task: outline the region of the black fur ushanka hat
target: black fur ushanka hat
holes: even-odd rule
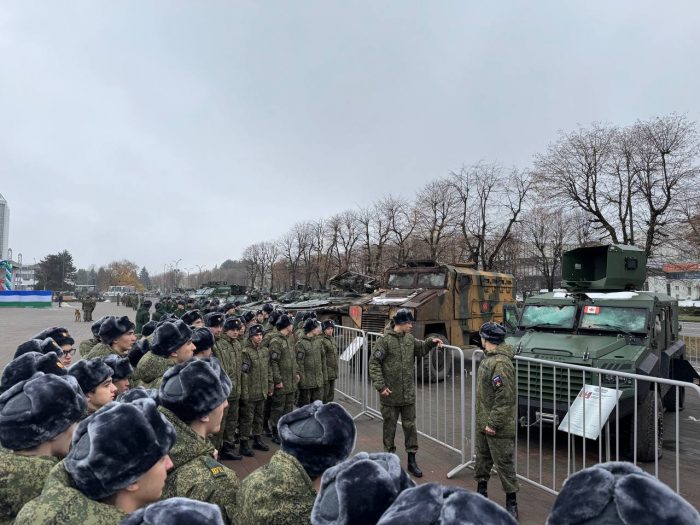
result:
[[[35,373],[39,372],[61,376],[65,376],[68,372],[61,362],[58,355],[53,352],[45,354],[37,352],[28,352],[12,360],[4,369],[0,381],[0,392],[8,389],[19,382],[31,378]]]
[[[108,316],[102,323],[99,329],[99,338],[104,344],[111,345],[116,339],[130,331],[135,329],[135,325],[129,319],[127,316],[118,317],[114,316]]]
[[[188,325],[182,320],[167,321],[157,327],[150,344],[150,349],[154,354],[162,357],[166,357],[175,352],[186,343],[191,340],[192,331]]]
[[[136,511],[122,521],[119,525],[224,525],[223,519],[220,508],[216,505],[182,497],[175,497],[153,503]]]
[[[112,379],[115,381],[125,379],[131,377],[133,374],[134,370],[130,362],[128,357],[121,357],[115,354],[110,354],[104,358],[104,363],[110,367],[113,371]]]
[[[75,377],[84,393],[87,394],[113,375],[113,369],[106,364],[102,358],[96,358],[91,360],[81,360],[70,367],[68,373]]]
[[[32,339],[21,344],[17,348],[14,355],[14,359],[28,352],[38,352],[44,354],[51,352],[57,355],[61,355],[61,349],[57,343],[51,338],[47,338],[43,339]]]

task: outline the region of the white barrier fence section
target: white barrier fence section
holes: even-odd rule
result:
[[[600,369],[516,356],[517,398],[517,435],[515,445],[515,465],[520,479],[556,495],[567,477],[578,470],[606,461],[631,461],[682,494],[681,479],[695,478],[682,473],[697,472],[700,464],[688,438],[696,433],[695,420],[692,416],[682,421],[680,416],[688,390],[694,402],[700,401],[700,387],[691,383],[650,377],[606,369]],[[472,444],[476,407],[475,382],[473,382],[472,399]],[[474,378],[482,351],[476,351],[471,359]],[[668,410],[666,420],[673,424],[664,426],[664,410]],[[476,455],[472,445],[472,459]]]
[[[364,407],[365,391],[365,374],[363,364],[365,334],[362,330],[336,325],[335,330],[335,338],[340,352],[339,361],[338,377],[336,381],[336,391],[346,400]]]

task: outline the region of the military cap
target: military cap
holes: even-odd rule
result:
[[[63,376],[67,375],[67,370],[61,362],[59,357],[56,353],[52,352],[45,354],[37,352],[29,352],[19,356],[8,363],[3,371],[0,381],[0,391],[6,390],[21,381],[29,379],[38,372]]]
[[[255,316],[255,315],[252,311],[248,311],[243,314],[243,315],[246,324],[253,320],[253,319]]]
[[[61,349],[55,341],[51,338],[46,338],[44,339],[32,339],[19,345],[15,351],[14,358],[16,358],[28,352],[38,352],[43,354],[52,353],[59,355],[61,354]]]
[[[315,311],[308,311],[303,313],[302,320],[305,321],[309,319],[316,319],[317,317],[317,315]]]
[[[308,334],[309,333],[317,328],[321,328],[321,323],[320,323],[314,318],[309,318],[304,322],[303,329],[304,333]]]
[[[68,373],[76,378],[81,388],[85,394],[89,393],[106,380],[113,376],[113,371],[111,367],[106,364],[102,358],[97,358],[90,360],[81,360],[71,366]]]
[[[186,312],[181,317],[181,319],[185,324],[190,325],[199,319],[203,319],[201,313],[197,310],[191,310]]]
[[[82,421],[78,426],[73,437],[72,446],[64,461],[65,470],[69,473],[76,488],[91,499],[100,501],[131,485],[166,455],[175,443],[176,435],[175,427],[158,411],[156,403],[150,399],[139,399],[131,403],[110,402]]]
[[[153,337],[150,344],[150,349],[154,354],[162,357],[166,357],[175,352],[189,341],[191,340],[192,335],[192,331],[186,323],[181,320],[178,320],[173,322],[169,321],[165,322],[155,330]]]
[[[142,307],[149,309],[152,305],[152,301],[148,300],[144,300],[142,303]]]
[[[264,332],[262,325],[258,324],[254,324],[249,327],[248,332],[248,338],[251,338],[257,335],[262,335]]]
[[[302,465],[307,473],[312,479],[321,475],[324,471],[346,459],[350,454],[355,446],[356,434],[355,424],[348,412],[338,404],[333,402],[324,404],[319,400],[284,415],[279,421],[278,426],[281,449],[285,452],[295,457]]]
[[[492,322],[485,322],[481,327],[479,331],[479,335],[485,340],[491,343],[496,344],[501,344],[505,340],[506,332],[505,327],[499,324]]]
[[[177,316],[171,313],[166,312],[161,315],[161,316],[159,320],[159,323],[168,322],[178,320]]]
[[[243,326],[240,320],[236,317],[230,317],[225,319],[223,326],[223,331],[236,330],[240,330]]]
[[[104,344],[111,345],[116,339],[134,329],[135,325],[131,322],[127,316],[118,317],[114,316],[110,316],[102,322],[99,331],[99,338]]]
[[[99,338],[99,332],[101,324],[110,316],[103,316],[103,317],[94,322],[91,326],[91,331],[93,335],[95,338]]]
[[[234,309],[236,308],[235,304],[231,302],[228,302],[223,305],[223,310],[224,312],[228,312],[229,310]]]
[[[192,333],[192,341],[195,345],[195,349],[194,353],[198,353],[213,348],[215,343],[215,339],[212,333],[208,328],[201,327],[193,330]]]
[[[123,520],[120,525],[224,525],[223,519],[220,508],[216,505],[182,497],[174,497],[153,503],[136,511]]]
[[[108,365],[113,371],[112,380],[121,380],[132,376],[134,371],[128,357],[121,357],[115,354],[110,354],[104,358],[104,363]]]
[[[224,321],[224,314],[217,312],[212,312],[205,315],[204,319],[204,323],[206,327],[217,327],[222,325]]]
[[[289,316],[285,314],[281,314],[277,320],[275,324],[275,325],[278,330],[281,330],[287,327],[292,325],[292,320]]]
[[[262,311],[267,313],[269,314],[273,312],[274,308],[273,308],[272,304],[268,303],[264,303],[262,307]]]
[[[124,403],[131,403],[139,399],[143,399],[147,398],[152,400],[159,404],[159,393],[157,389],[146,388],[139,386],[140,387],[131,388],[118,396],[116,401]]]
[[[396,313],[393,319],[395,325],[400,325],[408,323],[414,323],[414,318],[411,312],[405,309],[399,309]]]
[[[326,470],[323,475],[321,485],[311,516],[312,525],[356,525],[376,523],[402,491],[414,487],[415,483],[409,477],[402,468],[398,455],[387,453],[371,453],[362,452]],[[361,482],[362,490],[358,490],[358,482]]]
[[[149,321],[143,325],[141,333],[142,336],[147,337],[149,336],[155,331],[157,324],[155,321]]]
[[[336,326],[335,325],[334,321],[330,319],[325,319],[327,320],[322,321],[321,326],[322,330],[324,331],[329,328],[333,328]]]
[[[31,378],[18,382],[0,396],[0,445],[9,450],[22,450],[34,448],[62,433],[81,418],[86,409],[87,403],[77,382],[72,376],[59,377],[55,375],[38,372]]]

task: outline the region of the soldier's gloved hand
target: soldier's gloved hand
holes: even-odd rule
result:
[[[487,435],[492,436],[496,435],[496,431],[495,430],[488,426],[486,426],[484,431]]]
[[[387,387],[386,387],[379,393],[383,396],[388,396],[392,394],[392,390]]]

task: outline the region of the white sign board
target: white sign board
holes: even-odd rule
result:
[[[559,426],[559,430],[590,439],[597,439],[600,435],[602,429],[622,394],[622,391],[593,385],[584,385]],[[584,406],[585,408],[585,429],[584,426]]]
[[[363,344],[363,337],[359,336],[353,340],[341,354],[340,359],[344,361],[349,362],[357,352],[358,350],[362,348]]]

